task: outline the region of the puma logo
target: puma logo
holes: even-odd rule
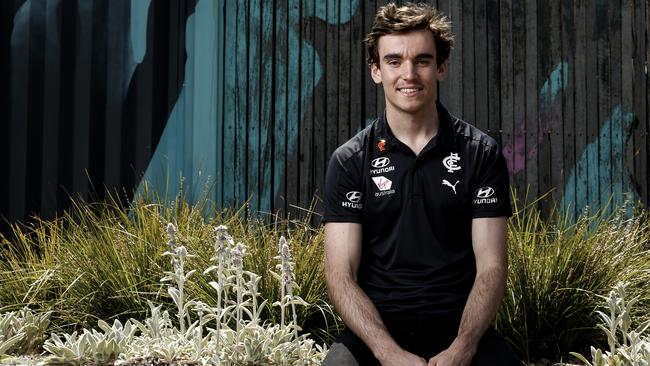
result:
[[[456,195],[456,185],[460,182],[457,180],[455,184],[452,185],[448,180],[444,179],[441,184],[451,187],[455,195]]]

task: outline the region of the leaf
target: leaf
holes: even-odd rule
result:
[[[98,327],[104,331],[107,332],[111,332],[112,329],[111,328],[108,323],[100,319],[99,321],[98,319]]]
[[[203,273],[204,275],[209,273],[213,271],[218,269],[218,266],[213,265],[209,267],[203,271]]]
[[[647,321],[643,323],[636,328],[635,332],[639,334],[643,334],[650,326],[650,320],[647,320]],[[650,343],[650,340],[647,341]]]
[[[168,292],[172,299],[175,304],[179,307],[181,306],[180,301],[180,291],[177,289],[173,287],[169,287],[171,288],[168,288]]]
[[[185,276],[186,279],[189,279],[195,272],[196,274],[196,270],[192,270],[188,272]]]
[[[19,333],[1,342],[0,343],[0,355],[2,355],[6,353],[16,344],[20,341],[22,340],[25,335],[25,333]]]

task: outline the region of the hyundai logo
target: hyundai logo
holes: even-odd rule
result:
[[[374,159],[371,163],[371,165],[375,168],[381,168],[386,167],[389,163],[390,165],[390,159],[386,157],[381,157]]]
[[[353,203],[357,203],[361,201],[362,193],[357,191],[351,191],[346,194],[346,197],[349,201]]]
[[[490,187],[482,187],[476,191],[476,197],[481,198],[487,198],[491,197],[494,193],[494,189]]]

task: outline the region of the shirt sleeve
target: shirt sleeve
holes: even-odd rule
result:
[[[483,156],[475,181],[472,199],[473,209],[473,218],[490,217],[497,217],[504,216],[508,217],[512,215],[509,184],[509,175],[506,162],[501,150],[498,146],[485,149]]]
[[[338,150],[336,150],[329,161],[325,182],[325,210],[322,222],[349,222],[362,223],[363,203],[364,199],[360,173],[355,168],[351,159],[342,159]]]

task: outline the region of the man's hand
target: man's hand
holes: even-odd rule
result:
[[[427,366],[426,360],[416,355],[399,348],[393,351],[386,352],[385,356],[380,358],[380,362],[382,366]]]
[[[475,351],[470,348],[460,345],[456,342],[453,342],[450,347],[431,358],[426,366],[469,366],[473,358]]]

